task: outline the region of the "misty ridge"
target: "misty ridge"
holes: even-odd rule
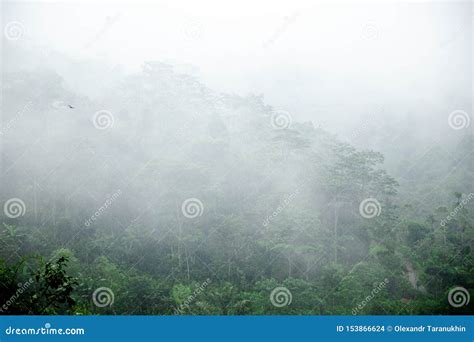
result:
[[[110,65],[75,59],[55,51],[29,48],[5,40],[2,55],[1,193],[0,260],[0,314],[158,314],[224,315],[275,314],[472,314],[473,264],[474,213],[473,144],[470,100],[463,97],[448,111],[433,109],[433,114],[414,114],[395,98],[382,99],[362,113],[345,135],[318,124],[326,119],[300,120],[298,114],[269,102],[263,94],[240,95],[211,89],[200,79],[165,61],[145,61],[140,71],[131,73]]]

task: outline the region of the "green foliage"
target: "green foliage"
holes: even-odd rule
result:
[[[1,292],[0,301],[4,304],[1,309],[3,314],[34,314],[38,315],[47,314],[62,314],[71,313],[76,303],[72,297],[72,293],[76,284],[77,286],[77,279],[71,276],[67,275],[65,270],[68,260],[66,257],[59,257],[57,260],[44,263],[43,258],[37,258],[34,260],[38,265],[37,271],[30,271],[32,264],[28,264],[29,259],[25,259],[15,265],[9,266],[2,262],[0,265],[0,284]]]
[[[361,305],[355,314],[466,314],[471,308],[452,308],[446,298],[452,286],[462,286],[473,293],[474,201],[465,201],[473,184],[472,167],[465,156],[473,152],[470,136],[447,146],[432,148],[432,153],[411,167],[410,158],[398,153],[399,166],[392,160],[391,173],[384,169],[384,155],[378,151],[360,150],[310,123],[293,122],[289,128],[275,131],[270,122],[274,110],[259,97],[216,94],[193,78],[173,72],[171,66],[149,62],[141,74],[131,75],[98,99],[82,99],[66,90],[58,76],[48,71],[7,76],[5,90],[39,102],[34,111],[23,115],[23,123],[54,122],[59,129],[48,130],[54,143],[34,151],[38,159],[20,158],[14,153],[3,153],[5,165],[19,162],[32,179],[45,179],[54,169],[54,183],[42,190],[26,187],[23,177],[8,171],[2,180],[7,190],[31,195],[25,215],[16,219],[2,215],[0,229],[0,306],[3,314],[102,314],[275,315],[350,314]],[[105,104],[116,117],[114,129],[105,132],[93,128],[84,115],[64,114],[41,101],[54,101],[55,97],[75,99],[76,108],[92,113]],[[204,204],[202,215],[189,219],[180,212],[184,199],[198,197]],[[91,224],[83,223],[123,184],[123,194]],[[362,200],[376,198],[381,208],[373,218],[363,217],[358,210]],[[94,304],[93,291],[104,287],[113,292],[113,302],[103,307]],[[272,304],[271,295],[276,288],[285,288],[292,300],[281,306]],[[11,141],[22,142],[26,135],[11,130]],[[34,252],[49,259],[21,259]],[[39,94],[33,94],[23,84],[38,85]],[[48,78],[54,96],[40,86]],[[453,159],[446,163],[442,149],[451,153]],[[374,287],[387,279],[387,284],[375,292]]]

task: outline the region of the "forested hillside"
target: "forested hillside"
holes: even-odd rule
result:
[[[474,290],[474,264],[472,244],[474,236],[473,139],[469,129],[431,149],[420,158],[397,149],[399,164],[391,167],[400,177],[387,173],[383,154],[375,150],[361,150],[310,122],[296,122],[291,114],[273,107],[260,96],[241,96],[214,92],[193,77],[173,71],[173,66],[157,62],[146,62],[141,73],[121,77],[94,99],[75,90],[63,77],[50,69],[22,70],[2,74],[3,116],[1,143],[0,300],[0,314],[75,314],[232,315],[295,314],[299,315],[374,314],[472,314],[472,304],[455,307],[448,300],[449,291],[457,286]],[[91,87],[99,87],[101,80],[92,78]]]

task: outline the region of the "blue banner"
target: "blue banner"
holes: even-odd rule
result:
[[[457,341],[470,342],[474,340],[472,316],[4,316],[3,316],[0,316],[0,342],[33,340],[48,341],[64,340],[73,341],[227,341],[241,341],[245,342],[258,341],[289,341],[293,342],[304,341],[434,341],[452,342]]]

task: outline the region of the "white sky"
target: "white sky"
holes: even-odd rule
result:
[[[141,2],[83,1],[52,3],[23,3],[12,6],[6,3],[3,21],[20,20],[26,28],[28,41],[39,46],[48,46],[75,58],[99,58],[113,64],[119,64],[130,70],[137,70],[144,61],[151,60],[167,61],[173,64],[188,64],[196,66],[195,74],[207,85],[216,90],[244,94],[251,92],[264,94],[267,102],[296,114],[297,118],[312,118],[314,113],[341,108],[341,113],[352,107],[353,113],[378,104],[374,99],[428,100],[443,95],[447,88],[466,89],[470,81],[471,47],[472,39],[471,33],[472,15],[469,2],[456,3],[399,2],[395,4],[387,1],[370,2],[264,1],[153,1]],[[343,112],[338,119],[342,123],[347,120]],[[336,119],[331,125],[339,124]]]

